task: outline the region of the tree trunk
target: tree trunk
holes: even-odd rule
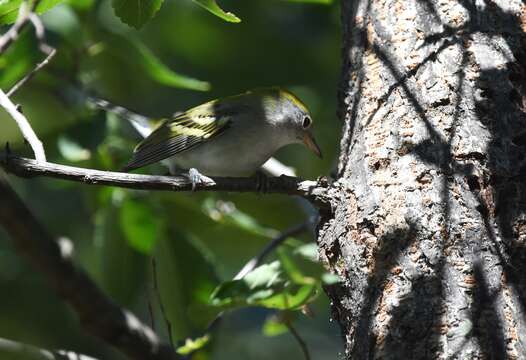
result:
[[[333,303],[333,315],[340,323],[348,359],[479,359],[526,359],[526,115],[526,5],[519,0],[342,0],[343,42],[343,68],[340,92],[340,117],[344,123],[337,179],[332,195],[332,213],[324,214],[319,229],[320,256],[331,270],[340,275],[342,282],[326,289]]]

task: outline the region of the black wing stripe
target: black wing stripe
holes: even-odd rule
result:
[[[124,168],[124,171],[128,171],[160,161],[192,148],[211,138],[222,134],[230,125],[229,121],[223,124],[219,128],[217,123],[213,122],[206,124],[198,124],[187,116],[182,115],[172,120],[163,122],[160,126],[155,129],[150,136],[137,146],[130,161]],[[174,124],[186,127],[200,130],[204,136],[188,135],[180,133],[174,136],[169,124]]]
[[[134,153],[132,158],[126,166],[128,170],[134,169],[154,163],[172,156],[183,151],[190,149],[201,142],[201,138],[195,137],[180,136],[168,140],[164,143],[153,145],[145,149],[141,149],[141,151]]]

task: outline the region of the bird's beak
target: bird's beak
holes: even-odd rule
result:
[[[320,149],[313,136],[310,132],[306,131],[304,134],[303,139],[303,143],[320,158],[322,158],[322,154]]]

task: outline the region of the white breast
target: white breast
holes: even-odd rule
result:
[[[260,129],[249,128],[232,125],[225,133],[218,136],[189,150],[176,155],[170,159],[181,169],[187,169],[194,168],[204,175],[211,176],[246,176],[253,175],[279,148],[292,142],[284,135],[283,131],[273,127],[264,127]]]

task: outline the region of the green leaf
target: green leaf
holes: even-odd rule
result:
[[[163,0],[113,0],[112,5],[117,16],[125,23],[138,29],[142,27],[147,22],[152,19],[163,3]]]
[[[299,246],[294,250],[294,254],[300,255],[302,257],[313,262],[318,262],[318,248],[316,243],[314,242],[310,242],[312,243],[303,244]]]
[[[302,285],[298,285],[283,278],[280,263],[276,261],[270,264],[265,264],[253,270],[242,279],[229,281],[225,282],[218,286],[211,296],[210,302],[212,306],[220,307],[224,309],[248,306],[259,306],[270,308],[283,310],[288,309],[296,309],[309,302],[316,296],[318,285],[315,283]]]
[[[121,206],[120,217],[120,223],[129,245],[138,251],[146,254],[150,254],[154,245],[161,234],[161,221],[158,216],[156,216],[151,208],[144,203],[130,198],[125,198],[125,199]]]
[[[91,158],[91,153],[89,150],[82,147],[77,143],[61,135],[58,139],[57,143],[59,151],[65,159],[73,162],[77,162],[87,160]]]
[[[26,32],[21,34],[17,41],[12,44],[0,57],[0,87],[5,88],[9,88],[30,71],[38,60],[40,56],[37,49],[36,43],[30,33]]]
[[[221,18],[226,21],[230,22],[237,23],[241,22],[241,19],[236,16],[235,14],[228,12],[226,12],[218,6],[215,0],[193,0],[193,1],[213,14]]]
[[[187,338],[185,341],[184,345],[181,346],[176,349],[176,352],[181,355],[187,355],[199,350],[205,346],[210,342],[210,337],[208,334],[201,337],[194,339]]]
[[[326,272],[321,275],[321,279],[324,284],[329,285],[333,285],[340,282],[341,281],[338,275]]]
[[[218,201],[212,198],[207,198],[203,203],[203,210],[211,219],[223,224],[233,225],[254,234],[271,238],[279,234],[277,231],[263,226],[252,216],[241,211],[236,208],[234,203],[230,202]]]
[[[0,0],[0,25],[14,23],[18,16],[20,6],[23,2],[23,0]],[[41,0],[38,4],[36,10],[36,14],[41,14],[47,11],[65,0]]]
[[[278,316],[272,316],[268,318],[267,318],[264,323],[262,329],[263,334],[268,337],[272,337],[280,335],[286,333],[288,330],[287,326],[282,322]]]
[[[289,277],[292,281],[298,284],[312,284],[316,281],[314,278],[305,276],[302,272],[299,267],[290,256],[288,256],[284,250],[278,249],[278,254],[282,265],[285,271]]]
[[[102,48],[99,44],[98,49],[94,56],[98,55],[102,51],[106,51],[114,55],[127,62],[131,62],[138,65],[144,73],[148,75],[153,80],[163,85],[200,91],[208,91],[211,85],[207,82],[195,79],[175,72],[164,64],[144,45],[138,41],[119,35],[109,33],[105,33]]]
[[[278,249],[279,257],[284,269],[292,279],[298,283],[311,283],[313,280],[328,285],[336,284],[340,281],[339,277],[326,271],[317,258],[318,250],[316,243],[308,243],[293,247],[292,252],[288,249]],[[301,269],[298,263],[303,262]],[[304,276],[306,272],[310,276]]]
[[[281,292],[278,292],[274,295],[257,302],[257,305],[269,308],[284,310],[289,310],[298,309],[302,306],[314,300],[318,293],[318,288],[317,284],[308,284],[310,285],[291,286]]]

